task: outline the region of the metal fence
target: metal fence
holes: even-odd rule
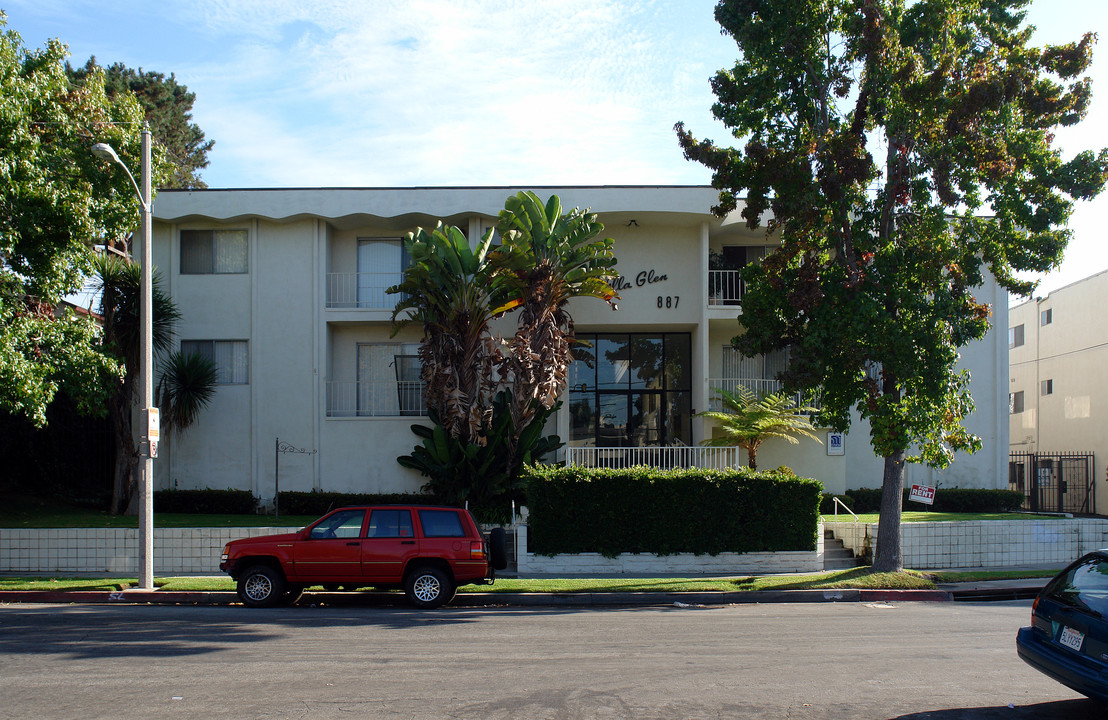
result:
[[[745,451],[737,447],[702,447],[680,446],[650,447],[566,447],[566,466],[623,468],[641,465],[662,468],[686,468],[725,469],[741,466],[745,459]]]
[[[366,381],[338,382],[330,381],[326,383],[327,399],[327,417],[404,416],[418,416],[427,414],[423,396],[423,382],[418,381]]]
[[[1042,453],[1012,452],[1009,461],[1009,489],[1025,493],[1024,508],[1033,511],[1058,512],[1085,514],[1095,514],[1094,454],[1086,452],[1064,452]]]

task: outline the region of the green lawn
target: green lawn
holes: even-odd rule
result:
[[[968,582],[972,581],[1053,577],[1057,570],[1027,571],[948,572],[906,570],[899,573],[877,573],[866,567],[809,574],[722,578],[590,578],[568,579],[498,579],[493,586],[470,585],[460,588],[460,592],[529,593],[679,592],[749,591],[813,589],[935,589],[935,583]],[[36,578],[2,577],[0,581],[0,591],[54,590],[59,591],[76,591],[81,590],[116,591],[137,585],[133,578]],[[234,582],[228,577],[169,577],[156,579],[155,586],[168,591],[234,591]]]
[[[756,591],[761,590],[870,588],[934,589],[934,585],[926,574],[909,570],[899,573],[875,573],[869,568],[856,568],[815,574],[725,578],[598,578],[564,579],[498,579],[493,586],[470,585],[460,588],[460,592],[545,593],[664,592]],[[0,579],[0,591],[52,590],[59,591],[92,590],[115,591],[135,586],[136,580],[129,578],[55,578],[51,579],[6,577]],[[164,591],[234,591],[234,582],[228,577],[169,577],[155,580],[155,585]]]
[[[0,496],[0,528],[32,528],[103,527],[137,528],[139,519],[135,516],[118,516],[110,514],[106,511],[83,508],[45,499],[22,496]],[[216,515],[155,513],[154,527],[264,527],[278,525],[282,527],[304,527],[319,516],[287,516],[282,514],[278,524],[272,515]]]
[[[1059,515],[1043,515],[1027,513],[960,513],[909,511],[903,511],[902,516],[902,522],[912,523],[917,522],[962,521],[1025,520],[1044,520],[1061,519]],[[866,523],[877,523],[879,519],[879,513],[857,514],[860,521]],[[855,518],[848,513],[839,511],[838,522],[853,522]],[[825,514],[821,516],[824,522],[835,522],[835,514]]]

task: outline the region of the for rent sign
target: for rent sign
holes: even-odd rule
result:
[[[929,505],[933,504],[936,490],[936,487],[921,485],[912,485],[909,496],[909,500]]]

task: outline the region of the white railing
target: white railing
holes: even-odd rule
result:
[[[745,459],[745,452],[737,447],[701,447],[679,446],[655,447],[567,447],[566,452],[566,466],[574,466],[623,468],[640,465],[661,468],[698,468],[719,470],[741,466]]]
[[[760,397],[766,396],[779,391],[783,388],[783,384],[778,380],[761,378],[709,378],[709,409],[713,411],[722,411],[723,407],[719,394],[714,390],[721,389],[734,393],[741,387],[747,388]],[[818,398],[805,398],[804,393],[796,393],[795,398],[797,404],[818,408],[819,406]]]
[[[334,382],[330,381],[326,383],[327,417],[419,416],[427,414],[423,396],[423,383],[419,381],[374,381]]]
[[[739,305],[742,297],[743,284],[741,278],[740,270],[709,270],[707,287],[708,305]]]
[[[402,295],[390,295],[386,293],[387,289],[401,282],[402,278],[398,272],[382,272],[378,273],[327,273],[327,308],[337,309],[348,308],[392,310]]]

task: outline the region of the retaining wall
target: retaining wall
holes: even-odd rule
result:
[[[915,569],[976,568],[1001,568],[1029,565],[1054,564],[1063,565],[1092,550],[1108,547],[1108,519],[1057,518],[1051,519],[902,523],[902,544],[903,566]],[[875,549],[878,532],[878,524],[840,522],[825,524],[844,545],[859,556],[866,547]]]
[[[817,572],[823,570],[823,532],[817,532],[817,547],[815,551],[733,553],[721,553],[717,555],[697,555],[686,553],[670,555],[638,554],[624,553],[612,559],[596,553],[565,554],[550,556],[537,555],[527,550],[527,526],[517,528],[517,566],[519,575],[529,577],[546,575],[567,576],[625,575],[630,576],[671,575],[716,575],[763,574],[797,572]]]

